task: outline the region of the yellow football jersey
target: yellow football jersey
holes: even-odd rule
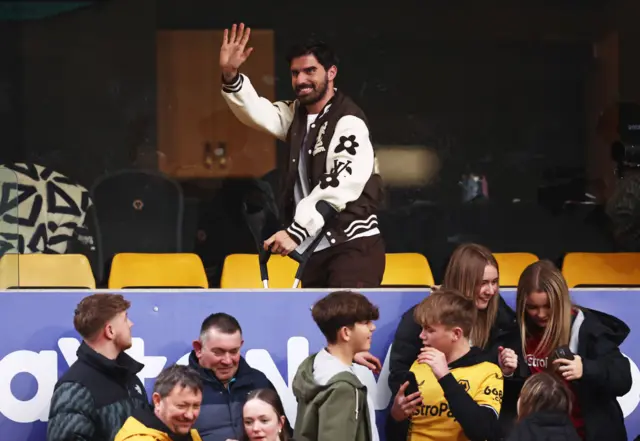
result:
[[[408,437],[408,441],[468,441],[460,425],[452,414],[440,384],[428,365],[415,362],[410,370],[415,374],[423,400],[423,405],[417,408],[412,416]],[[503,393],[503,376],[499,367],[493,363],[483,362],[473,365],[457,367],[449,370],[456,380],[474,400],[479,405],[488,407],[494,410],[497,418],[500,412]]]

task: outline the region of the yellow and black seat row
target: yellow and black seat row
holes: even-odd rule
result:
[[[144,288],[209,288],[207,277],[201,260],[197,255],[188,253],[156,254],[123,253],[115,256],[112,263],[108,283],[109,289]],[[88,259],[81,255],[23,254],[6,254],[0,260],[0,289],[75,288],[94,289],[96,285]],[[562,271],[570,288],[579,287],[640,286],[640,253],[568,253],[564,258]],[[427,257],[417,253],[387,253],[386,258],[386,267],[382,283],[382,287],[429,287],[436,284]],[[226,257],[223,267],[221,281],[221,289],[261,289],[262,285],[257,255],[247,254],[233,254]],[[502,287],[515,287],[522,272],[528,265],[538,260],[536,255],[528,253],[494,253],[500,269],[500,283]],[[272,256],[268,264],[270,288],[283,289],[290,287],[297,268],[297,263],[286,257]]]

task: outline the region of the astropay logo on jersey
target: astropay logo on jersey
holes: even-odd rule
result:
[[[538,358],[531,354],[527,354],[526,357],[526,361],[528,366],[530,367],[543,369],[547,367],[547,357],[543,358]]]

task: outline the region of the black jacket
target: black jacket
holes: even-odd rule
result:
[[[623,343],[630,331],[625,323],[613,316],[597,311],[584,308],[579,308],[584,316],[575,318],[571,332],[572,343],[577,331],[577,354],[582,358],[583,368],[583,375],[581,379],[574,381],[571,385],[580,406],[585,425],[585,441],[618,440],[627,440],[624,417],[617,398],[625,395],[631,389],[632,380],[629,360],[619,351],[619,345]],[[531,373],[526,368],[527,374]]]
[[[411,366],[416,360],[423,343],[419,337],[422,328],[414,320],[415,305],[403,315],[396,331],[390,355],[390,370],[388,383],[394,397]],[[487,347],[484,351],[484,360],[498,364],[498,350],[500,346],[512,348],[518,353],[520,366],[525,362],[519,349],[521,345],[515,312],[507,305],[503,298],[499,296],[499,305],[495,323],[491,330]],[[500,417],[500,422],[505,432],[509,430],[517,416],[516,411],[518,395],[523,382],[522,375],[504,379],[504,395]]]
[[[568,415],[556,412],[536,412],[522,419],[514,428],[507,440],[510,441],[582,441],[575,429]]]
[[[112,441],[128,417],[137,409],[149,406],[148,399],[144,386],[137,376],[144,366],[125,353],[121,353],[116,360],[110,360],[95,351],[83,342],[77,352],[78,359],[59,380],[56,384],[51,402],[47,434],[47,441]]]

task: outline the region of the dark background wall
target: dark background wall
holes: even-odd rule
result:
[[[0,161],[25,159],[54,167],[87,186],[103,173],[130,166],[156,167],[156,125],[155,34],[157,29],[221,29],[241,20],[253,27],[275,29],[277,62],[276,89],[278,98],[291,98],[289,75],[283,56],[291,43],[314,33],[336,46],[342,59],[338,84],[363,107],[372,123],[374,141],[381,144],[422,144],[435,148],[443,164],[441,176],[428,187],[390,190],[390,216],[396,216],[387,231],[389,250],[406,251],[439,247],[429,240],[454,241],[436,226],[451,223],[451,218],[442,215],[427,228],[412,208],[420,199],[450,203],[460,199],[457,183],[461,173],[472,170],[488,175],[491,198],[506,205],[515,197],[535,205],[538,187],[558,179],[550,170],[569,167],[568,175],[579,175],[584,170],[586,137],[585,98],[586,79],[593,66],[593,43],[627,15],[621,1],[551,1],[519,3],[498,0],[482,2],[464,0],[448,6],[445,2],[397,0],[390,4],[353,3],[332,1],[313,4],[248,0],[241,4],[203,0],[105,0],[87,8],[36,21],[0,22]],[[235,198],[233,191],[214,211],[218,220]],[[489,215],[462,214],[466,222],[492,222]],[[205,203],[222,196],[207,188],[198,195]],[[620,51],[631,55],[636,43],[628,38]],[[535,216],[522,210],[521,218],[536,227]],[[630,73],[640,65],[627,60]],[[505,227],[494,222],[496,232]]]
[[[472,2],[457,3],[455,7],[443,7],[435,2],[397,1],[391,9],[386,5],[348,6],[343,2],[328,2],[311,12],[294,4],[275,15],[271,4],[255,2],[240,11],[234,8],[221,8],[211,2],[166,0],[157,4],[158,27],[171,29],[222,28],[241,20],[255,27],[276,29],[277,95],[283,98],[291,96],[287,65],[283,62],[289,44],[314,33],[339,48],[341,59],[339,85],[357,100],[373,123],[373,139],[380,144],[425,144],[437,149],[444,165],[442,178],[431,188],[414,190],[411,195],[440,199],[458,198],[457,183],[461,173],[469,168],[489,175],[494,198],[535,198],[535,190],[540,181],[542,169],[559,165],[584,166],[584,125],[583,104],[585,73],[589,65],[590,43],[575,23],[593,24],[592,13],[597,12],[598,2],[578,8],[555,8],[544,14],[544,4],[534,8],[509,8],[506,2],[488,2],[479,7]],[[552,35],[557,27],[565,34],[552,37],[538,34],[542,28]]]
[[[491,8],[449,9],[404,1],[395,2],[392,9],[333,6],[329,2],[311,12],[293,4],[274,14],[274,6],[261,2],[245,2],[241,8],[205,1],[108,0],[90,7],[47,19],[1,27],[11,38],[3,38],[5,59],[17,59],[17,63],[4,63],[3,74],[12,80],[23,99],[14,99],[17,111],[11,113],[23,123],[2,122],[13,129],[14,150],[53,164],[88,185],[98,174],[138,162],[155,164],[155,29],[222,28],[242,19],[254,27],[276,29],[276,55],[282,60],[289,44],[314,32],[338,46],[342,60],[339,85],[356,98],[374,123],[374,139],[382,144],[415,143],[435,146],[447,165],[443,183],[455,181],[465,166],[483,170],[496,180],[495,191],[506,186],[499,184],[502,172],[531,175],[508,186],[508,196],[517,191],[530,194],[541,168],[561,164],[583,165],[583,78],[589,62],[590,42],[571,36],[542,42],[529,33],[532,17],[540,16],[539,9],[509,10]],[[277,96],[291,97],[286,63],[280,62],[277,73]],[[537,161],[522,169],[523,158]]]
[[[24,143],[30,159],[51,165],[88,186],[96,178],[103,173],[131,165],[139,156],[152,155],[155,150],[156,124],[155,119],[155,1],[127,1],[117,0],[97,3],[93,6],[48,19],[26,22],[23,30],[24,76]]]
[[[23,123],[24,119],[24,101],[22,95],[24,88],[24,67],[22,45],[22,23],[0,23],[0,71],[0,131],[1,135],[0,148],[0,156],[3,161],[19,159],[24,156],[25,150]]]

